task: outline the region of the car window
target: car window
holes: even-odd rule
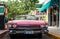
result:
[[[34,16],[29,15],[25,16],[26,15],[22,16],[17,16],[16,15],[15,20],[35,20],[38,19]]]
[[[27,16],[27,19],[30,20],[36,20],[36,17],[34,16]]]

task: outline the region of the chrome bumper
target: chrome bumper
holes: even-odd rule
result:
[[[9,34],[35,34],[42,33],[41,29],[40,31],[32,31],[34,30],[30,31],[15,31],[11,30],[10,29]]]

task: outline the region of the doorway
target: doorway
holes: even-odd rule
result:
[[[57,26],[58,28],[59,24],[59,8],[55,5],[56,6],[52,6],[54,7],[50,9],[50,25],[53,26]]]

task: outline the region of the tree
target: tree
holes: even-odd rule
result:
[[[39,1],[37,0],[19,0],[22,2],[18,2],[17,0],[15,1],[13,1],[3,2],[3,4],[6,4],[8,8],[8,16],[9,18],[13,17],[13,19],[16,15],[23,14],[28,14],[31,10],[35,10],[36,8],[35,7],[35,3]]]

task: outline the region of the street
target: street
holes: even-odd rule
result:
[[[18,37],[19,38],[15,37],[15,39],[54,39],[46,35],[46,34],[43,34],[42,38],[24,38],[24,37]],[[5,37],[2,38],[2,39],[12,39],[9,37],[9,35],[5,35]],[[1,38],[0,39],[1,39]],[[13,39],[14,39],[14,38]]]
[[[25,37],[21,38],[22,37],[18,38],[14,38],[17,39],[54,39],[50,37],[44,34],[43,33],[43,37],[41,38],[23,38]]]

